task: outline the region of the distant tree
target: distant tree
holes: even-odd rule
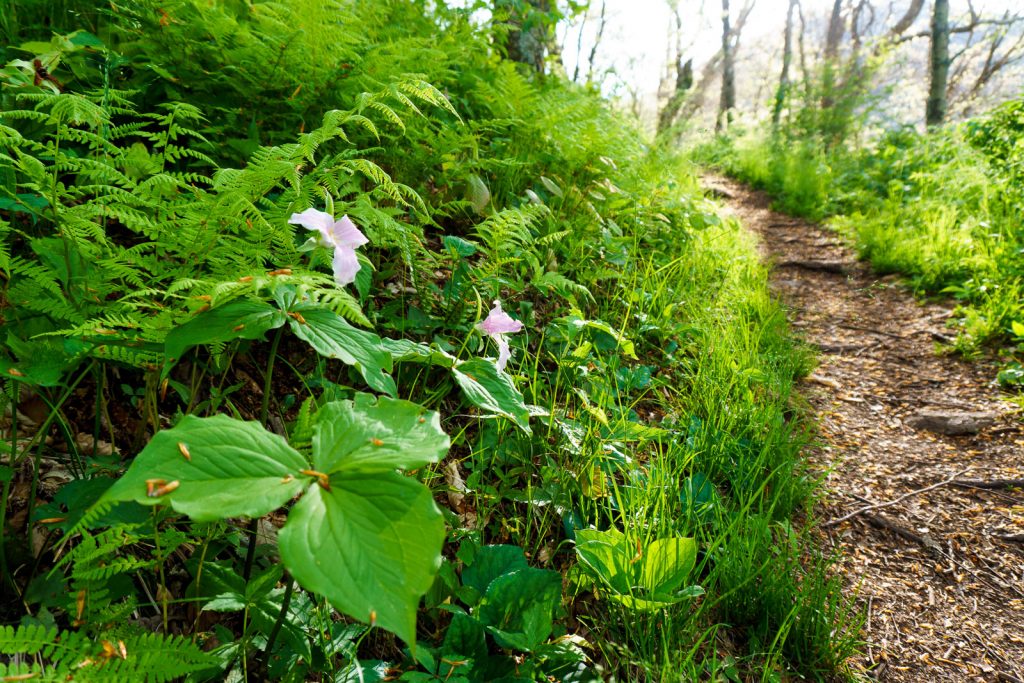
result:
[[[674,1],[669,3],[674,19],[674,50],[670,49],[669,54],[669,61],[674,63],[671,90],[664,105],[659,112],[657,124],[657,134],[664,134],[675,122],[694,83],[693,66],[693,58],[686,58],[686,51],[682,46],[683,24],[680,2]]]
[[[546,55],[551,47],[555,45],[553,25],[549,20],[553,7],[551,0],[494,0],[494,6],[497,14],[504,19],[507,26],[505,37],[505,50],[509,59],[528,65],[539,73],[543,73]]]
[[[719,109],[716,124],[716,132],[728,127],[732,120],[733,112],[736,106],[735,81],[735,55],[733,45],[733,38],[730,26],[730,13],[729,0],[722,0],[722,82]]]
[[[794,11],[798,4],[798,0],[789,0],[784,36],[784,42],[782,60],[782,69],[776,93],[772,114],[773,127],[778,128],[790,85],[790,70],[792,58]]]
[[[943,123],[948,109],[947,88],[950,63],[949,43],[950,33],[948,0],[934,0],[931,22],[930,61],[930,80],[926,111],[926,125],[935,126]]]

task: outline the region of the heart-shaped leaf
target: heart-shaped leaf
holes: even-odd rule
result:
[[[298,473],[309,466],[305,459],[279,436],[269,432],[256,422],[243,422],[224,415],[209,418],[185,417],[176,427],[159,432],[137,456],[125,474],[101,497],[101,502],[132,500],[145,505],[166,504],[198,521],[210,521],[231,517],[258,517],[278,508],[300,492],[309,479]]]
[[[450,447],[450,439],[441,428],[438,414],[408,401],[377,397],[359,393],[353,401],[340,401],[329,403],[318,411],[314,439],[314,462],[317,470],[327,473],[352,470],[373,471],[391,471],[397,468],[413,469],[440,460]]]
[[[440,552],[445,534],[443,518],[428,488],[416,481],[393,472],[381,473],[346,472],[331,478],[329,491],[318,485],[312,486],[292,510],[286,524],[279,534],[279,547],[282,558],[296,579],[306,588],[324,595],[336,608],[359,620],[376,624],[393,632],[409,644],[414,643],[417,606],[422,595],[429,589],[440,566]]]

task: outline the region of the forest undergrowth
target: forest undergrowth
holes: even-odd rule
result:
[[[811,429],[792,383],[811,369],[812,357],[792,341],[749,234],[703,199],[688,162],[670,149],[652,145],[593,91],[523,70],[495,50],[509,25],[421,1],[270,2],[14,0],[0,14],[0,236],[3,415],[0,674],[10,680],[713,680],[833,679],[858,647],[859,618],[803,527],[817,485],[798,457]]]
[[[695,157],[775,196],[778,210],[814,220],[824,220],[851,243],[878,273],[902,273],[917,293],[952,297],[959,302],[948,346],[969,358],[985,351],[1002,357],[1003,367],[997,379],[1004,388],[1019,395],[1024,387],[1024,176],[1024,151],[1019,142],[1024,131],[1024,100],[1017,99],[971,119],[922,132],[910,127],[879,133],[856,121],[839,140],[801,124],[798,114],[790,124],[772,131],[761,127],[740,128],[714,142],[699,143]]]

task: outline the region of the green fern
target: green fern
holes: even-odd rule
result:
[[[49,627],[32,625],[16,627],[0,626],[0,654],[33,660],[15,664],[14,673],[24,675],[33,674],[33,681],[129,682],[139,681],[163,682],[215,666],[215,661],[190,641],[179,636],[165,636],[154,633],[127,635],[113,642],[102,639],[98,641],[80,631],[62,631]]]

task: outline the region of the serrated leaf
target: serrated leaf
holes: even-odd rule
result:
[[[243,422],[223,415],[207,418],[187,416],[176,427],[159,432],[136,457],[126,473],[104,494],[99,503],[130,500],[146,505],[166,504],[197,521],[211,521],[232,517],[259,517],[280,507],[300,492],[309,479],[298,473],[309,466],[303,456],[292,448],[279,436],[269,432],[256,422]],[[151,497],[148,493],[178,481],[165,495]],[[154,480],[163,480],[163,485],[146,484]]]
[[[429,589],[440,566],[445,524],[429,489],[418,482],[393,472],[379,473],[346,472],[343,476],[332,477],[330,492],[317,485],[312,486],[294,508],[279,535],[279,547],[282,558],[296,579],[306,588],[323,595],[340,611],[363,622],[372,622],[393,632],[409,644],[414,644],[417,606],[422,595]]]
[[[523,397],[507,375],[498,371],[493,362],[482,359],[473,359],[457,364],[452,371],[454,376],[468,401],[488,414],[506,417],[526,432],[531,433],[529,425],[529,413]]]
[[[336,358],[357,369],[371,388],[393,397],[397,395],[397,388],[392,378],[387,374],[392,368],[392,358],[384,348],[380,337],[373,333],[356,328],[332,311],[321,308],[298,306],[292,310],[301,316],[301,320],[293,318],[288,320],[294,334],[308,343],[320,354],[329,358]]]
[[[450,439],[441,428],[439,414],[407,401],[358,394],[354,401],[338,401],[327,404],[317,412],[313,443],[315,468],[324,473],[345,472],[351,470],[388,472],[398,468],[414,469],[440,460],[450,447]]]

